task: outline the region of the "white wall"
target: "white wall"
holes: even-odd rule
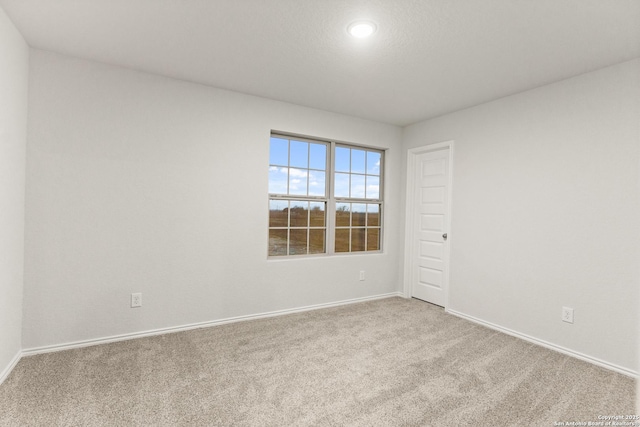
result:
[[[31,51],[25,266],[24,345],[26,349],[324,303],[395,292],[398,286],[401,159],[401,128],[165,78],[40,51]],[[269,135],[272,129],[388,148],[387,161],[385,251],[381,254],[267,261],[267,190]],[[143,292],[143,308],[129,309],[130,292]],[[358,281],[358,270],[367,271],[367,281]]]
[[[0,7],[0,382],[19,355],[21,347],[24,241],[25,151],[27,136],[28,60],[29,51],[27,44],[6,15]]]
[[[638,171],[640,144],[638,124],[640,115],[640,60],[635,60],[414,125],[404,129],[404,149],[455,139],[451,249],[450,309],[632,371],[636,370],[637,318],[640,282],[638,268],[640,232],[640,211]],[[561,306],[575,308],[574,325],[560,322]]]
[[[639,165],[640,61],[629,62],[408,127],[404,131],[404,151],[400,146],[400,130],[396,127],[178,81],[32,49],[27,187],[24,325],[23,347],[27,349],[394,292],[400,288],[404,169],[406,149],[451,139],[456,141],[453,209],[451,295],[449,308],[629,370],[636,370],[639,237]],[[274,261],[266,261],[268,135],[274,129],[388,148],[385,254]],[[561,306],[575,307],[575,325],[560,322]],[[129,293],[143,292],[144,307],[129,309]],[[358,282],[358,270],[367,270],[367,282]]]

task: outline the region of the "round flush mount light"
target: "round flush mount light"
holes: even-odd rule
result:
[[[360,38],[365,38],[371,35],[375,32],[377,28],[376,24],[370,21],[358,21],[349,25],[347,29],[348,33],[355,37]]]

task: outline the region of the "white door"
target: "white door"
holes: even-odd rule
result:
[[[448,222],[449,148],[416,155],[414,180],[413,211],[412,250],[410,270],[411,279],[412,296],[437,305],[444,306],[446,302],[448,258],[446,229]]]

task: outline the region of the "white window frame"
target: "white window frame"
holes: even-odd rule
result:
[[[274,137],[318,144],[324,144],[328,147],[326,151],[325,196],[267,194],[267,212],[269,216],[271,200],[321,202],[326,203],[325,212],[325,252],[310,254],[289,254],[290,237],[287,242],[287,255],[269,255],[269,229],[292,229],[290,224],[286,227],[267,227],[267,256],[269,260],[294,259],[313,257],[378,254],[383,252],[384,218],[385,156],[386,150],[380,148],[357,144],[298,135],[284,132],[272,131],[269,138]],[[335,197],[334,193],[335,179],[335,157],[336,147],[343,147],[380,153],[379,194],[378,199],[365,198]],[[365,251],[351,251],[351,242],[349,252],[335,252],[336,216],[336,205],[339,203],[375,204],[379,205],[379,226],[373,228],[379,228],[379,250],[367,250],[367,223],[361,227],[351,225],[347,228],[365,228]],[[365,167],[364,176],[368,175]],[[309,224],[307,230],[313,229]]]

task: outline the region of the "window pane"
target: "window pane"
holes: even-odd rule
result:
[[[310,208],[310,226],[315,227],[325,227],[325,203],[316,202],[312,202]]]
[[[365,151],[361,150],[351,149],[351,173],[360,173],[365,174]]]
[[[355,202],[352,206],[352,226],[365,226],[366,204],[356,204]]]
[[[289,255],[303,254],[307,254],[307,229],[290,229]]]
[[[290,208],[290,227],[308,227],[308,202],[291,201]]]
[[[307,195],[307,177],[308,173],[306,170],[290,168],[289,171],[289,194],[298,195]]]
[[[335,197],[349,197],[349,174],[339,173],[335,173],[335,179],[334,186],[335,188],[334,193]]]
[[[350,203],[336,203],[336,226],[350,226]]]
[[[309,195],[318,196],[325,196],[326,193],[325,190],[326,175],[325,172],[315,171],[311,170],[313,171],[309,171]]]
[[[367,217],[367,225],[370,226],[379,226],[380,224],[380,206],[376,204],[368,204],[367,207],[368,216]]]
[[[274,137],[271,137],[270,144],[270,159],[269,161],[270,165],[288,166],[288,140]]]
[[[362,175],[351,175],[351,192],[350,197],[355,198],[365,198],[365,177]]]
[[[269,227],[288,227],[288,201],[270,200],[269,207],[270,210],[269,215]]]
[[[379,237],[380,231],[378,228],[370,228],[368,229],[367,230],[367,250],[369,251],[380,250],[380,241]]]
[[[379,186],[380,178],[377,176],[366,176],[366,198],[371,199],[379,199]]]
[[[365,228],[353,228],[351,231],[351,252],[364,251],[365,249]]]
[[[349,244],[350,232],[349,234],[350,229],[336,229],[335,236],[335,252],[349,252]]]
[[[287,236],[288,230],[283,230],[275,229],[277,230],[269,229],[269,256],[281,256],[287,254]]]
[[[309,144],[305,142],[296,141],[292,140],[290,143],[290,166],[293,167],[308,168],[308,154]]]
[[[367,174],[376,175],[380,175],[381,153],[368,151],[367,154]]]
[[[309,232],[309,254],[324,253],[325,251],[325,233],[326,235],[325,229],[311,229]]]
[[[335,172],[350,172],[350,149],[342,147],[336,147],[335,152]]]
[[[326,154],[327,146],[324,144],[318,144],[310,143],[310,162],[309,167],[312,169],[326,170]]]
[[[288,168],[272,166],[270,166],[269,171],[269,194],[287,194],[287,186]]]

